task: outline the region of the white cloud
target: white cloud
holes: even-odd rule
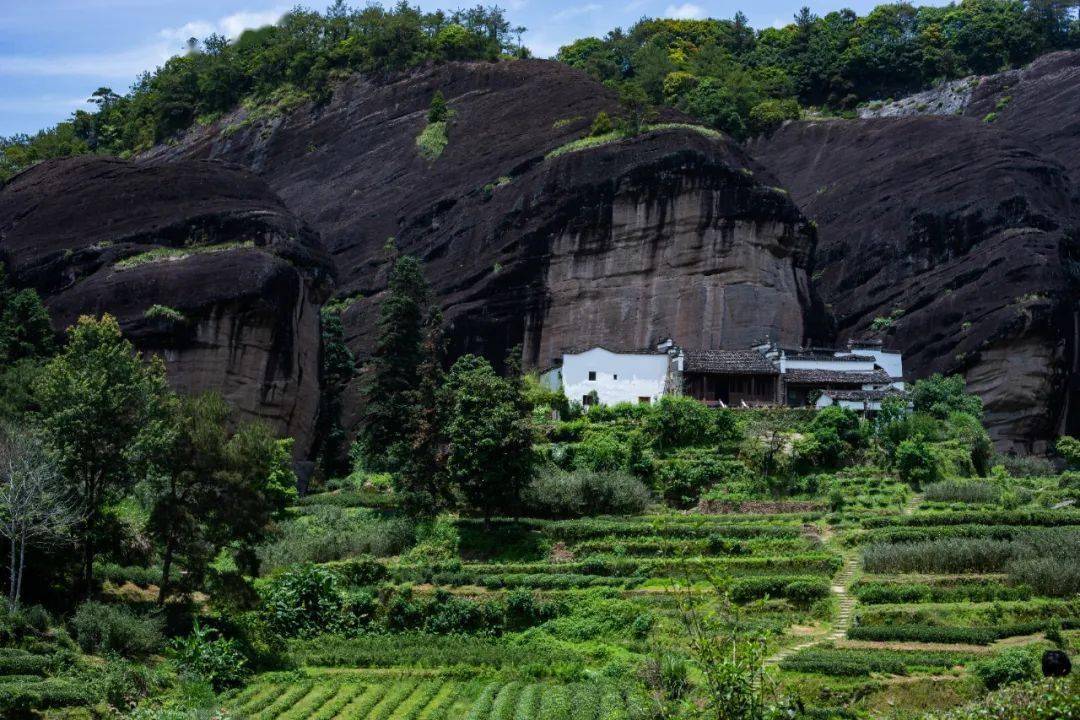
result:
[[[192,37],[202,39],[213,33],[217,33],[231,39],[240,35],[244,30],[261,27],[276,23],[288,11],[288,6],[281,5],[266,11],[254,12],[239,12],[219,18],[215,21],[200,20],[189,22],[179,27],[162,29],[158,34],[164,39],[176,42],[183,43]]]
[[[705,12],[703,8],[697,5],[690,3],[684,3],[680,5],[669,5],[665,11],[665,17],[680,19],[701,19],[705,17]]]
[[[202,39],[215,32],[233,39],[246,29],[260,27],[277,22],[289,7],[282,5],[264,12],[240,12],[225,16],[213,21],[195,20],[178,27],[161,29],[158,34],[160,40],[138,47],[118,52],[80,53],[41,56],[25,55],[0,55],[0,76],[88,76],[111,79],[120,78],[133,78],[145,70],[152,70],[173,55],[183,51],[185,42],[192,37]]]
[[[584,5],[571,7],[558,12],[552,15],[551,18],[557,21],[570,19],[579,16],[592,13],[603,8],[601,5],[594,3]]]

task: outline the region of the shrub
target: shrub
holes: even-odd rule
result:
[[[665,395],[652,406],[652,411],[646,421],[646,430],[653,438],[658,449],[662,450],[703,444],[714,439],[716,421],[711,410],[704,404],[690,397]]]
[[[343,595],[338,586],[338,576],[327,568],[313,565],[302,565],[286,572],[270,582],[264,592],[264,618],[270,630],[280,636],[286,638],[314,636],[340,625],[344,601]]]
[[[209,683],[218,693],[226,688],[241,684],[247,675],[246,660],[239,650],[235,641],[219,637],[211,638],[211,630],[202,628],[197,621],[190,636],[175,640],[172,647],[181,671]]]
[[[752,472],[742,461],[730,458],[719,457],[713,451],[686,450],[658,464],[657,481],[666,501],[679,505],[688,505],[696,502],[704,491],[717,486],[738,485],[745,484],[753,480],[754,476]]]
[[[926,443],[920,439],[902,441],[896,449],[896,461],[898,473],[901,479],[916,489],[938,480],[940,473],[936,458]]]
[[[154,304],[144,312],[144,317],[149,320],[163,320],[175,323],[182,323],[186,322],[186,318],[183,313],[171,307],[158,304]]]
[[[924,489],[926,500],[936,502],[961,502],[977,504],[984,503],[997,503],[1001,497],[1001,489],[996,485],[986,482],[943,481],[929,484]]]
[[[1041,667],[1039,659],[1035,652],[1030,648],[1011,648],[1003,651],[994,657],[976,664],[973,671],[988,689],[994,690],[1006,684],[1038,679],[1041,675]]]
[[[427,116],[428,123],[437,123],[444,122],[449,119],[449,109],[441,90],[436,90],[431,100]]]
[[[590,129],[590,137],[596,137],[606,135],[614,132],[615,128],[614,124],[607,112],[601,110],[595,117]]]
[[[1007,569],[1011,582],[1028,586],[1037,594],[1055,597],[1067,597],[1080,593],[1080,557],[1042,557],[1019,559],[1008,564]]]
[[[640,480],[621,472],[610,472],[543,470],[523,492],[523,504],[526,514],[544,517],[576,517],[605,514],[631,514],[640,512],[651,502],[648,490]]]
[[[125,607],[88,601],[78,606],[71,620],[71,624],[77,643],[86,653],[113,653],[126,657],[137,657],[151,654],[161,648],[163,623],[162,618],[155,616],[141,617]]]
[[[439,158],[448,144],[447,122],[434,122],[428,124],[416,140],[416,145],[421,156],[426,160],[433,161]]]
[[[935,572],[954,573],[977,572],[1002,572],[1018,550],[1011,541],[976,539],[964,539],[956,538],[907,543],[876,544],[866,547],[863,552],[864,567],[869,572],[886,573],[909,572]]]
[[[830,596],[829,582],[821,578],[797,576],[761,576],[755,577],[741,578],[733,582],[729,589],[729,595],[732,601],[740,604],[765,597],[784,598],[801,607],[808,607],[818,600]]]

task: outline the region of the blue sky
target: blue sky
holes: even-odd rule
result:
[[[214,31],[233,37],[244,29],[269,24],[297,2],[287,0],[0,0],[0,135],[35,131],[64,119],[99,86],[108,86],[119,92],[126,91],[139,71],[153,68],[181,49],[189,36],[203,37]],[[524,40],[537,56],[550,56],[565,42],[587,35],[601,35],[614,26],[628,26],[641,17],[730,18],[740,8],[755,27],[786,25],[803,2],[796,0],[750,0],[715,2],[704,0],[504,0],[498,4],[506,9],[512,22],[529,28]],[[861,13],[878,3],[873,0],[820,0],[808,3],[817,14],[847,6]],[[428,10],[475,5],[478,0],[437,1],[421,0],[418,4]],[[322,9],[327,2],[316,0],[299,4]]]

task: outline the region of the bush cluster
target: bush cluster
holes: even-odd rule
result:
[[[567,518],[608,514],[634,514],[643,511],[651,500],[649,489],[638,479],[620,470],[598,471],[586,470],[568,471],[549,468],[541,471],[525,490],[522,497],[523,510],[528,516],[554,518]]]
[[[729,596],[733,602],[742,603],[766,597],[787,599],[797,606],[808,607],[817,601],[830,595],[830,585],[827,579],[811,576],[760,576],[736,579],[729,587]]]
[[[161,650],[163,640],[163,619],[157,616],[141,616],[125,606],[111,605],[93,601],[87,601],[78,606],[70,622],[76,641],[83,651],[91,654],[112,653],[125,657],[142,657]]]

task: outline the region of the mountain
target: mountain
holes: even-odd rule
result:
[[[114,313],[127,336],[142,350],[163,356],[171,384],[188,392],[216,390],[230,401],[244,419],[262,419],[295,439],[298,458],[309,453],[319,397],[319,308],[332,286],[331,267],[314,231],[286,208],[264,181],[242,169],[215,162],[184,161],[162,164],[86,156],[42,163],[16,176],[0,193],[0,250],[17,284],[36,288],[45,299],[57,329],[70,325],[80,314]]]
[[[835,317],[840,338],[876,333],[905,352],[905,365],[918,377],[934,372],[962,372],[985,401],[989,429],[1000,450],[1042,451],[1047,440],[1080,424],[1080,397],[1077,393],[1077,277],[1073,263],[1080,255],[1080,204],[1074,179],[1080,167],[1080,53],[1055,53],[1025,69],[969,82],[970,94],[949,117],[913,113],[906,116],[789,123],[770,138],[758,138],[747,149],[779,176],[805,214],[819,225],[817,289]]]
[[[641,349],[669,336],[688,347],[744,347],[766,335],[787,345],[875,335],[904,351],[909,376],[961,371],[985,400],[990,429],[1001,450],[1042,451],[1048,438],[1076,426],[1076,281],[1071,269],[1077,256],[1076,138],[1070,119],[1077,117],[1076,53],[1057,53],[1022,70],[952,86],[949,114],[794,122],[743,147],[669,109],[633,138],[586,137],[597,113],[621,114],[615,93],[578,70],[551,61],[447,62],[384,77],[354,75],[338,82],[330,101],[243,106],[129,162],[102,158],[46,162],[20,175],[0,191],[0,250],[21,282],[43,291],[60,326],[82,312],[114,311],[142,349],[165,352],[180,388],[219,388],[248,414],[267,418],[299,438],[298,455],[308,453],[318,400],[319,305],[332,295],[343,302],[346,341],[362,360],[370,350],[388,269],[400,253],[420,256],[448,322],[451,355],[475,351],[498,361],[520,343],[526,367],[546,367],[564,351],[594,345]],[[116,263],[154,247],[215,246],[219,252],[180,252],[186,259],[139,263],[123,271]],[[445,126],[431,126],[427,114],[438,91],[451,111]],[[355,421],[356,389],[346,401],[346,422]],[[165,318],[154,304],[177,310],[183,320]]]
[[[497,63],[448,63],[419,70],[384,83],[356,76],[340,85],[326,108],[306,106],[270,117],[243,109],[152,153],[158,162],[210,157],[240,164],[261,176],[291,208],[318,231],[338,271],[338,296],[356,300],[344,314],[348,343],[362,357],[369,347],[390,260],[398,252],[420,256],[449,321],[452,353],[479,352],[498,360],[520,342],[526,366],[545,366],[569,348],[600,344],[639,348],[670,335],[691,346],[743,346],[766,335],[797,344],[821,314],[812,311],[809,271],[813,247],[813,232],[773,177],[721,134],[690,126],[680,114],[665,113],[660,126],[630,140],[617,140],[572,152],[559,152],[587,132],[598,111],[618,112],[614,94],[581,72],[551,61],[521,61]],[[445,151],[435,160],[425,159],[416,147],[435,91],[445,95],[451,111]]]

